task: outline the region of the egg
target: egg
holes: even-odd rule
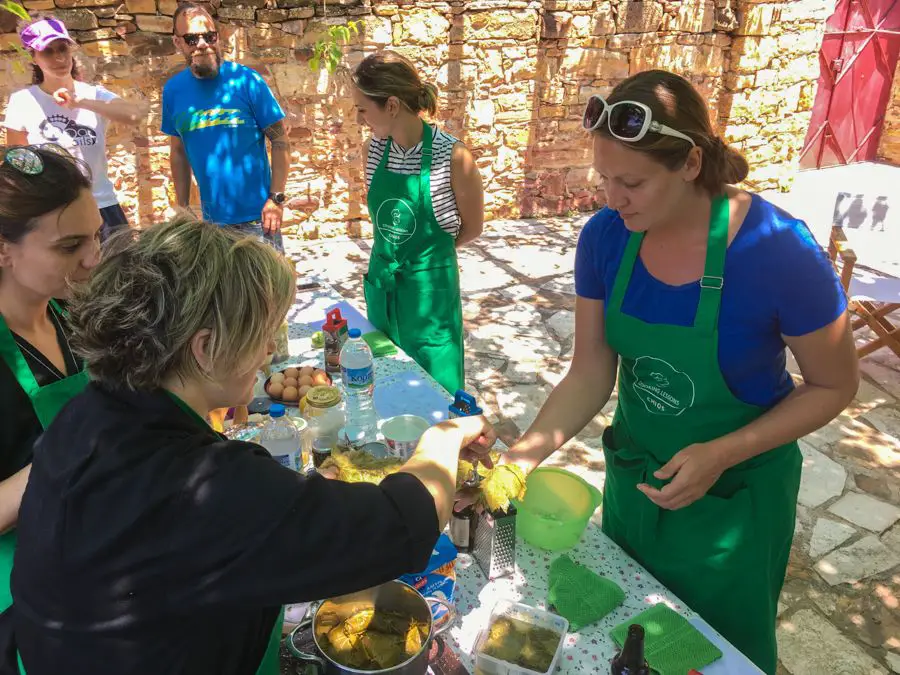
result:
[[[312,380],[312,385],[317,386],[329,385],[330,383],[329,379],[326,373],[319,371],[313,375]]]
[[[299,386],[311,386],[313,383],[313,378],[308,375],[301,375],[297,380]]]
[[[309,386],[303,385],[305,386],[300,386],[298,390],[298,395],[301,400],[308,392],[311,387]]]
[[[299,371],[299,376],[310,376],[310,377],[314,374],[315,370],[312,366],[303,366]]]
[[[286,369],[282,371],[286,379],[287,378],[297,378],[299,374],[299,369],[291,367]]]
[[[298,389],[294,386],[288,386],[284,388],[282,395],[282,399],[286,401],[295,401],[299,400],[299,396]]]
[[[276,398],[281,398],[285,388],[280,382],[271,382],[268,389],[268,393],[271,397]]]
[[[286,377],[283,383],[284,388],[291,387],[297,388],[298,384],[298,380],[294,377]]]
[[[277,383],[282,383],[285,378],[285,374],[279,372],[274,374],[271,377],[270,382],[274,384]]]

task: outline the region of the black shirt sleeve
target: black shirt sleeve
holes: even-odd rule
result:
[[[31,462],[34,443],[42,431],[41,426],[34,411],[30,400],[24,390],[19,386],[7,364],[0,360],[0,410],[4,411],[3,420],[0,424],[0,480],[8,479]]]
[[[0,410],[4,411],[3,422],[0,426],[0,481],[5,480],[32,462],[34,443],[43,431],[30,399],[16,380],[12,371],[4,361],[0,360]],[[41,355],[39,351],[22,338],[14,337],[30,348],[21,350],[24,358],[40,386],[44,386],[58,380],[63,375],[55,369],[51,369],[35,355]],[[57,316],[53,310],[48,309],[54,319],[57,337],[66,365],[67,373],[74,374],[82,370],[84,364],[74,358],[64,333],[65,319]]]
[[[182,516],[170,539],[174,559],[182,561],[186,583],[173,586],[187,597],[173,599],[182,609],[225,603],[241,606],[263,606],[321,599],[374,586],[409,572],[425,569],[439,534],[436,509],[431,495],[418,479],[406,473],[388,477],[379,485],[346,483],[317,476],[307,477],[280,466],[265,450],[252,444],[224,441],[211,448],[204,448],[203,455],[216,458],[197,467],[196,474],[187,486],[177,510]]]

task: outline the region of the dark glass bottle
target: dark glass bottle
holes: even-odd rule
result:
[[[474,546],[474,537],[477,520],[476,508],[474,504],[470,504],[458,512],[453,512],[451,516],[449,533],[451,540],[459,552],[466,553],[471,553]]]
[[[633,624],[629,626],[627,637],[622,649],[611,662],[611,675],[650,675],[650,668],[644,657],[644,629],[639,625]]]

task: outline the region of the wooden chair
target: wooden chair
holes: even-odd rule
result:
[[[835,225],[832,230],[828,248],[828,254],[833,263],[848,297],[850,311],[854,315],[851,325],[857,340],[857,351],[860,359],[883,347],[888,347],[900,358],[900,326],[896,326],[891,322],[890,314],[900,308],[900,279],[879,274],[862,266],[857,266],[857,257],[847,240],[843,227]],[[874,331],[875,337],[866,336],[861,344],[859,331],[867,327]]]

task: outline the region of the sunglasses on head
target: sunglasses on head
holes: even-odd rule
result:
[[[36,150],[46,150],[64,157],[71,157],[70,153],[60,146],[54,143],[46,143],[46,144],[26,146],[16,146],[5,149],[0,164],[7,164],[21,173],[30,176],[40,175],[44,169],[44,162],[41,156]]]
[[[188,46],[195,47],[199,44],[201,37],[209,45],[215,45],[218,41],[218,33],[215,31],[207,31],[209,32],[191,33],[186,33],[180,36]]]
[[[645,104],[634,101],[620,101],[609,105],[604,98],[598,95],[592,95],[588,102],[583,115],[583,127],[589,131],[595,131],[605,122],[611,135],[616,139],[626,142],[637,142],[644,138],[648,132],[652,132],[685,140],[695,147],[695,142],[687,135],[652,119],[651,109]]]

